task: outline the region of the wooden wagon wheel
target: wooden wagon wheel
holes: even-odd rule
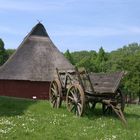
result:
[[[67,92],[66,101],[67,108],[69,111],[74,113],[74,114],[78,116],[82,116],[83,112],[84,112],[85,102],[85,97],[84,92],[82,88],[79,84],[74,84],[71,86],[70,87]]]
[[[62,88],[59,80],[57,79],[55,79],[55,80],[51,82],[50,86],[49,95],[49,99],[51,104],[53,108],[59,108],[61,106],[62,98]]]
[[[116,106],[120,108],[123,113],[125,105],[125,100],[124,96],[119,88],[116,92],[115,99],[117,103],[117,105]]]
[[[115,94],[114,99],[111,100],[113,101],[109,102],[115,107],[120,108],[123,113],[125,105],[125,100],[123,94],[122,94],[120,89],[118,89]],[[111,106],[104,103],[103,104],[103,113],[105,114],[106,113],[111,114],[112,112],[112,107]]]

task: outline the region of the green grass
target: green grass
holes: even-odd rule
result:
[[[95,109],[93,113],[90,113],[81,118],[79,118],[68,112],[64,103],[61,109],[52,109],[48,101],[36,101],[4,97],[0,97],[0,140],[30,140],[69,140],[140,140],[140,106],[136,105],[132,105],[125,108],[125,115],[128,123],[128,127],[124,127],[118,118],[113,115],[111,116],[103,116],[100,106]]]

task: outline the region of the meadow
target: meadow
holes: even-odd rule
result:
[[[125,111],[125,116],[127,120],[127,126],[123,126],[119,119],[114,115],[102,115],[102,110],[99,104],[96,109],[92,112],[90,111],[80,118],[75,116],[68,111],[65,106],[65,102],[60,109],[53,109],[48,101],[44,100],[31,100],[14,98],[4,97],[0,97],[0,140],[140,140],[140,105],[132,105],[126,106]]]

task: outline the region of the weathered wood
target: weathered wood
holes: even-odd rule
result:
[[[103,103],[107,105],[112,108],[117,115],[123,123],[125,126],[127,124],[126,120],[122,111],[121,108],[117,107],[119,106],[114,106],[111,101],[112,100],[103,100]]]
[[[61,95],[62,91],[62,87],[60,82],[59,79],[55,79],[55,80],[51,82],[49,93],[49,99],[51,104],[53,108],[59,108],[61,106],[62,98],[62,93]]]
[[[123,114],[124,106],[124,99],[122,94],[118,88],[120,83],[120,81],[124,73],[122,72],[117,72],[108,74],[98,73],[88,73],[84,70],[80,71],[76,68],[75,70],[61,70],[57,70],[58,79],[55,86],[52,83],[52,87],[50,91],[52,92],[52,96],[51,100],[54,107],[57,107],[58,92],[59,86],[59,84],[62,89],[61,90],[61,95],[66,97],[66,102],[67,108],[69,111],[74,113],[75,115],[80,116],[84,113],[84,108],[88,107],[91,103],[91,108],[95,108],[96,103],[102,103],[103,105],[103,112],[110,111],[108,110],[112,111],[112,109],[125,124],[127,122],[126,121]],[[58,105],[59,107],[59,103],[58,101]]]
[[[76,84],[73,85],[69,88],[67,93],[66,100],[67,109],[71,112],[72,112],[76,115],[78,116],[82,116],[83,112],[84,112],[85,102],[85,97],[84,92],[81,86],[82,85]]]
[[[120,82],[120,80],[121,80],[124,73],[125,72],[117,72],[109,74],[101,73],[90,73],[89,76],[90,78],[95,91],[95,92],[100,93],[115,93],[119,86]]]

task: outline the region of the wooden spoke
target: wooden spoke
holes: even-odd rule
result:
[[[52,105],[53,105],[53,109],[56,105],[56,100],[53,100]]]
[[[79,102],[78,105],[81,109],[82,107],[82,106]]]
[[[67,108],[69,111],[74,113],[75,115],[80,116],[82,115],[84,111],[85,101],[84,91],[83,90],[79,84],[75,84],[73,85],[68,89],[66,98],[66,102]]]
[[[51,88],[53,96],[54,95],[56,95],[56,90],[53,88]]]
[[[56,87],[56,83],[54,81],[52,84],[52,90],[53,88],[55,92],[57,90]]]
[[[75,99],[70,96],[67,97],[72,100],[73,102],[74,100]]]
[[[55,96],[52,96],[50,101],[51,101],[52,104],[55,99]]]
[[[70,109],[71,113],[75,108],[74,104],[73,106],[72,104]]]
[[[78,105],[77,104],[78,116],[81,112],[81,107]]]
[[[75,98],[75,95],[73,91],[70,91],[71,95],[72,93],[73,98]]]
[[[57,79],[53,81],[52,81],[50,85],[49,95],[49,99],[51,104],[53,108],[59,108],[61,106],[62,98],[62,88],[59,80]]]

